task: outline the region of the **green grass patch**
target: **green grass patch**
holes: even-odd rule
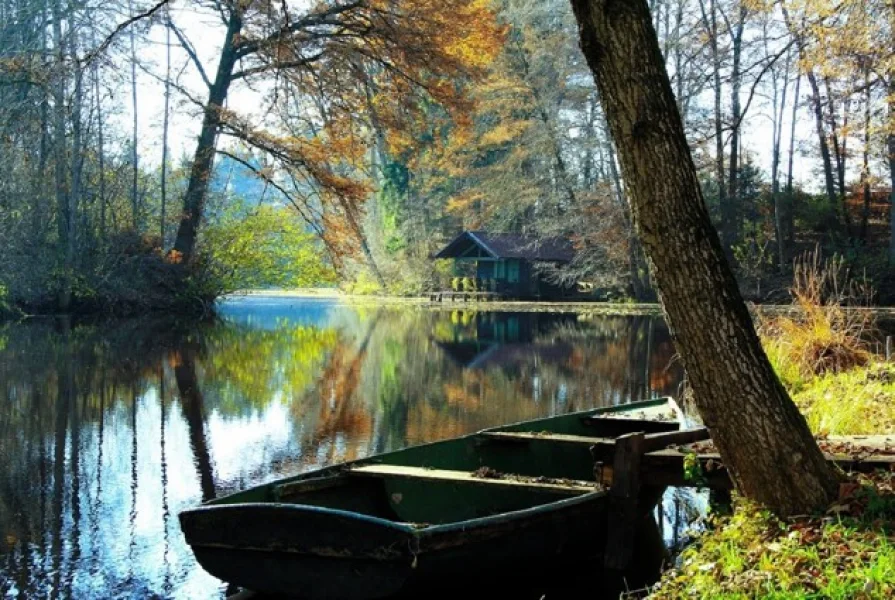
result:
[[[679,567],[667,572],[660,583],[651,590],[649,598],[656,600],[687,598],[712,599],[878,599],[895,597],[895,498],[893,473],[885,473],[862,479],[845,488],[844,496],[828,515],[783,521],[748,501],[738,499],[732,516],[710,518],[710,531],[681,555]]]
[[[804,381],[796,388],[790,389],[793,399],[807,419],[812,431],[820,435],[895,434],[895,366],[884,363],[874,363],[868,366],[839,373],[830,373]]]

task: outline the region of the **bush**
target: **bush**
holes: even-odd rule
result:
[[[841,258],[822,259],[818,250],[804,254],[794,262],[794,281],[792,291],[796,309],[791,315],[775,317],[761,321],[759,331],[769,356],[782,380],[792,387],[797,387],[806,379],[827,373],[837,373],[869,363],[872,354],[868,351],[866,336],[876,327],[872,311],[860,310],[869,304],[872,294],[865,282],[852,280]]]

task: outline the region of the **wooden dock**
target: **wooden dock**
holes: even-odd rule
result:
[[[429,302],[491,302],[499,300],[503,300],[507,298],[504,294],[490,291],[439,291],[428,293]]]
[[[695,443],[679,444],[655,450],[646,449],[640,460],[640,477],[644,484],[666,486],[730,489],[732,485],[720,456],[710,441],[700,441]],[[877,470],[895,470],[895,435],[861,435],[857,436],[831,436],[817,440],[829,461],[835,463],[846,472],[871,472]],[[604,484],[613,484],[613,466],[611,459],[615,452],[615,442],[606,440],[593,445],[591,451],[598,464],[598,472]],[[689,479],[685,476],[684,462],[687,455],[694,455],[700,476]]]

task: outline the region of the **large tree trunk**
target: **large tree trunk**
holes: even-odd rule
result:
[[[710,222],[695,169],[645,0],[571,0],[580,28],[582,49],[595,78],[618,150],[637,231],[647,255],[670,329],[695,393],[696,404],[739,491],[783,515],[806,513],[826,506],[837,491],[837,477],[820,452],[805,421],[778,380],[762,348],[717,235]]]
[[[183,209],[173,249],[178,252],[183,262],[188,262],[192,259],[197,239],[198,228],[202,217],[215,157],[217,137],[221,121],[221,114],[232,80],[233,71],[238,57],[237,46],[243,24],[243,9],[238,5],[232,8],[229,17],[228,26],[215,79],[211,86],[205,108],[202,126],[191,170],[190,177],[183,201]]]

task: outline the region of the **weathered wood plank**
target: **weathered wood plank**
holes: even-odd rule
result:
[[[614,445],[615,439],[611,438],[550,433],[524,432],[484,431],[477,434],[483,438],[498,441],[526,443],[533,442],[576,444],[581,445],[587,448],[595,444],[602,443]]]
[[[279,500],[284,499],[304,493],[326,489],[345,485],[346,482],[345,478],[338,475],[333,476],[319,477],[289,482],[277,485],[273,488],[273,495]]]
[[[702,468],[702,479],[693,481],[684,479],[684,458],[687,452],[676,449],[664,449],[645,453],[642,459],[642,475],[644,483],[671,486],[711,487],[728,490],[732,485],[718,453],[714,452],[701,452],[696,456]],[[886,448],[884,439],[871,440],[871,445],[864,446],[855,436],[842,436],[838,441],[854,443],[854,454],[825,454],[826,459],[847,471],[868,472],[879,469],[890,470],[895,467],[895,453],[885,454],[873,453],[874,443],[877,448]],[[613,473],[605,468],[602,477],[604,483],[612,477]],[[876,438],[882,438],[891,436],[872,436]],[[866,447],[866,453],[862,452]]]
[[[613,462],[613,479],[609,494],[609,503],[607,535],[604,557],[604,565],[610,569],[624,569],[630,562],[633,550],[632,540],[636,530],[638,515],[638,503],[641,484],[640,469],[645,439],[644,433],[638,432],[621,436],[616,441]]]
[[[671,445],[680,445],[710,439],[709,431],[703,427],[692,429],[644,434],[644,453],[654,452],[666,448]],[[604,439],[595,441],[591,449],[591,454],[596,462],[608,462],[615,453],[615,439]]]
[[[597,483],[577,480],[565,480],[553,482],[539,482],[538,478],[507,475],[500,477],[479,476],[472,472],[435,469],[398,465],[367,465],[353,468],[345,473],[352,476],[361,476],[385,478],[393,477],[400,478],[448,481],[466,484],[514,487],[554,492],[562,494],[575,495],[594,491]]]
[[[643,451],[647,453],[662,449],[665,449],[672,445],[681,444],[687,444],[710,439],[710,435],[708,429],[704,427],[699,427],[690,429],[668,432],[649,434],[645,435]]]

